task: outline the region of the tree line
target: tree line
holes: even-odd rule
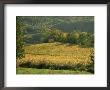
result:
[[[49,32],[44,32],[40,33],[42,32],[39,33],[27,35],[24,36],[24,42],[27,44],[31,44],[44,43],[48,43],[57,42],[66,43],[73,44],[82,45],[88,47],[93,47],[94,45],[94,37],[93,33],[85,32],[78,31],[68,32],[63,32],[59,30],[54,29],[52,30],[46,30]]]

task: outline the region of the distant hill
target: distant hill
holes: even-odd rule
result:
[[[61,38],[63,34],[66,38],[68,34],[69,36],[69,33],[74,32],[87,32],[93,34],[94,34],[94,17],[92,16],[20,16],[22,20],[22,26],[24,27],[22,27],[24,35],[24,42],[29,43],[37,43],[46,41],[47,43],[47,40],[45,39],[54,38],[52,37],[56,38],[60,37]]]
[[[75,30],[75,31],[79,31],[88,32],[94,33],[94,17],[92,16],[23,16],[23,23],[25,27],[25,32],[28,33],[32,33],[30,34],[37,32],[42,31],[42,32],[49,29],[49,30],[53,30],[53,28],[56,29],[66,32],[71,32]]]

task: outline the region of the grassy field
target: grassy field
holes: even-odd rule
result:
[[[18,68],[17,70],[17,74],[19,73],[35,73],[33,72],[38,73],[36,72],[41,73],[46,73],[46,74],[50,72],[53,73],[66,73],[66,71],[61,70],[64,69],[75,70],[77,71],[78,69],[82,71],[85,70],[86,70],[86,66],[90,64],[91,63],[90,56],[91,52],[93,48],[83,48],[77,45],[64,44],[56,42],[57,43],[46,43],[30,45],[25,46],[25,57],[21,59],[17,60],[17,66],[32,68],[38,68],[38,69],[29,69],[21,68],[22,69]],[[67,71],[67,73],[71,73],[71,74],[75,72],[73,71]],[[62,71],[56,71],[52,72],[52,70],[56,70],[54,69],[60,70]],[[43,69],[40,72],[39,69]],[[30,72],[28,71],[30,70]]]
[[[28,68],[17,68],[17,69],[16,73],[19,74],[92,74],[90,72],[82,71],[83,72],[79,71],[67,70],[54,70],[46,69],[42,69]]]

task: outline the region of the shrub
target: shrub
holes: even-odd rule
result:
[[[90,53],[91,63],[87,66],[88,70],[86,70],[92,73],[94,73],[94,51],[92,51],[91,55]]]

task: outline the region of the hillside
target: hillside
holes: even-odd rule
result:
[[[46,30],[50,29],[52,30],[53,28],[63,31],[67,32],[71,32],[75,30],[77,30],[87,32],[92,32],[93,34],[94,30],[94,17],[92,16],[87,16],[89,17],[85,16],[24,16],[23,19],[23,23],[25,26],[25,32],[28,33],[32,33],[39,32],[40,29],[40,31],[43,30],[41,31],[48,29]]]
[[[17,16],[16,19],[16,70],[17,74],[86,74],[88,73],[93,74],[94,72],[94,17],[92,16]]]
[[[21,59],[18,59],[17,62],[17,66],[28,68],[46,69],[51,70],[72,70],[72,72],[77,71],[80,71],[81,74],[81,71],[85,71],[89,72],[89,70],[88,66],[91,65],[91,60],[90,55],[93,49],[94,48],[81,48],[80,46],[76,45],[63,44],[61,43],[55,42],[53,43],[47,43],[27,45],[23,48],[25,48],[25,57]],[[65,72],[60,71],[63,73]],[[31,73],[31,71],[28,72]],[[71,73],[71,72],[67,72],[70,73]]]
[[[54,39],[59,36],[66,35],[67,37],[70,33],[75,32],[85,32],[93,34],[94,32],[94,17],[92,16],[20,16],[21,20],[22,18],[22,23],[23,27],[22,27],[24,34],[24,42],[27,43],[32,43],[47,42],[47,40],[43,40],[47,38],[52,38],[53,35],[57,35],[53,37],[55,38]]]

